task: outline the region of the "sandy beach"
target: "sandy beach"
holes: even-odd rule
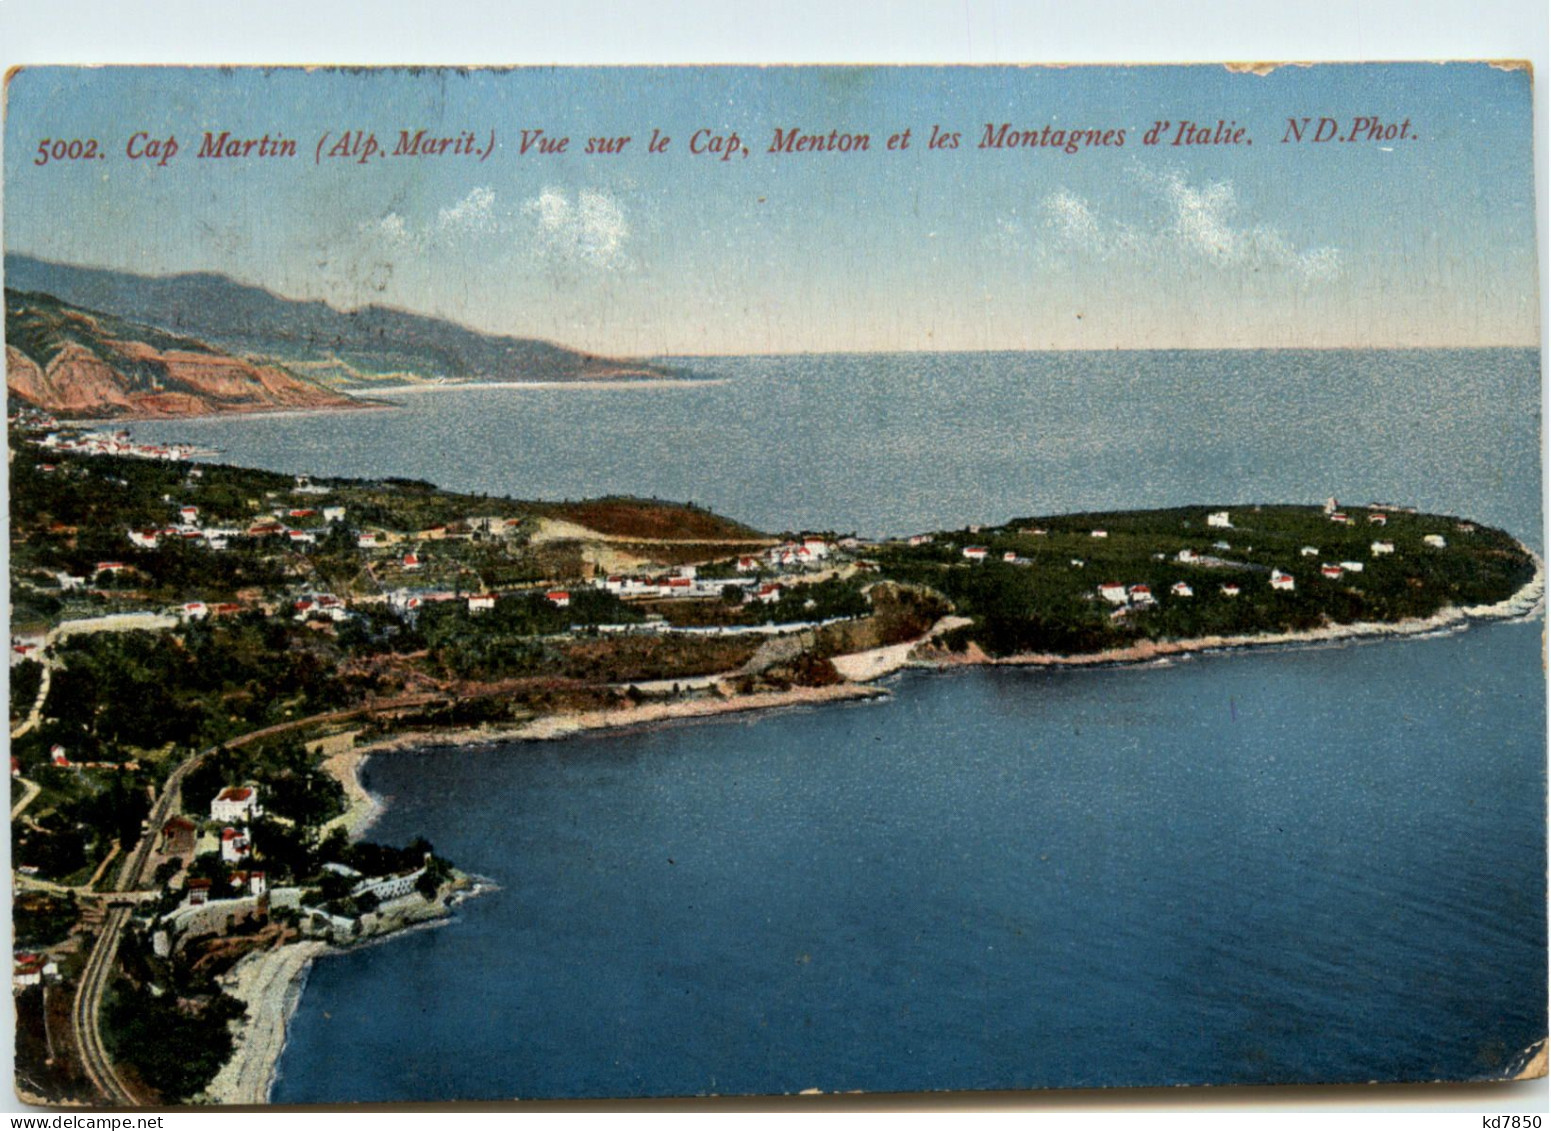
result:
[[[285,1040],[287,1022],[297,1006],[311,962],[328,949],[324,943],[307,940],[248,955],[235,965],[228,977],[236,983],[227,991],[247,1006],[248,1015],[238,1028],[233,1056],[212,1081],[203,1095],[204,1102],[225,1105],[265,1104]]]
[[[382,810],[382,803],[365,788],[360,779],[360,770],[369,754],[369,748],[355,746],[357,731],[352,730],[323,740],[313,745],[323,748],[324,758],[321,768],[339,781],[345,792],[347,805],[345,813],[331,821],[324,828],[325,833],[335,827],[343,827],[352,840],[359,837],[373,822]]]

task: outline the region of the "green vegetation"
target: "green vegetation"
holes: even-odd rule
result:
[[[13,899],[12,912],[14,944],[17,949],[28,949],[48,947],[65,940],[79,916],[79,908],[73,892],[63,898],[42,892],[17,891]]]
[[[235,947],[204,962],[204,949],[193,946],[174,959],[156,959],[136,934],[126,937],[120,952],[123,974],[110,985],[102,1004],[102,1036],[112,1059],[127,1066],[167,1102],[188,1101],[204,1089],[233,1053],[233,1038],[228,1024],[246,1013],[244,1005],[221,990],[215,981],[244,951]],[[242,930],[254,934],[257,926],[245,926]]]
[[[10,716],[14,720],[24,717],[31,708],[36,698],[41,685],[43,668],[41,664],[33,660],[25,660],[10,667]]]
[[[990,530],[943,533],[919,548],[893,545],[878,552],[885,575],[936,589],[975,622],[950,640],[958,647],[973,641],[995,656],[1027,652],[1077,654],[1121,648],[1142,641],[1303,631],[1324,626],[1430,617],[1447,606],[1463,607],[1503,600],[1532,578],[1535,563],[1507,534],[1450,517],[1389,511],[1383,526],[1368,523],[1366,508],[1353,508],[1350,525],[1335,523],[1318,507],[1258,506],[1231,510],[1232,529],[1207,526],[1207,507],[1021,519]],[[1097,587],[1103,582],[1148,586],[1156,601],[1115,616],[1115,606],[1098,598]],[[1364,569],[1333,579],[1322,576],[1321,565],[1358,561]],[[1295,589],[1280,592],[1269,585],[1273,569],[1291,574]],[[965,546],[986,547],[988,560],[973,564],[962,557]],[[1191,597],[1175,597],[1170,588],[1182,580],[1194,591]],[[1373,541],[1393,542],[1394,554],[1374,554]],[[1223,584],[1237,584],[1241,594],[1231,598],[1220,592]],[[1193,564],[1178,559],[1184,549],[1204,559]],[[1423,542],[1429,534],[1445,539],[1442,549]],[[1024,561],[1018,565],[1001,560],[1009,551]]]

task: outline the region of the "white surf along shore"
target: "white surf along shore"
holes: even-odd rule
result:
[[[905,668],[943,669],[983,665],[1075,667],[1150,663],[1167,657],[1240,648],[1312,645],[1463,630],[1473,621],[1526,619],[1543,611],[1546,575],[1542,558],[1525,547],[1537,565],[1533,578],[1508,599],[1492,605],[1445,609],[1430,617],[1398,622],[1332,625],[1304,632],[1199,638],[1142,643],[1105,652],[1070,656],[1037,653],[992,658],[973,647],[962,653],[948,653],[933,643],[944,633],[971,623],[967,617],[943,617],[921,639],[835,657],[831,663],[846,682],[824,687],[642,704],[615,709],[539,717],[515,727],[403,734],[356,746],[354,731],[325,740],[324,768],[340,781],[346,792],[348,811],[335,821],[356,838],[375,821],[384,804],[360,782],[361,768],[372,753],[389,750],[559,740],[590,731],[628,728],[725,715],[887,697],[890,693],[876,682]],[[299,1002],[312,962],[331,950],[325,943],[310,941],[290,944],[246,956],[230,971],[228,991],[248,1007],[247,1017],[235,1024],[235,1053],[205,1092],[207,1103],[250,1106],[267,1102],[285,1042],[287,1025]]]

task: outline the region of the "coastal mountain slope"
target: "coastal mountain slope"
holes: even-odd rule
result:
[[[271,360],[340,390],[426,381],[566,381],[670,376],[670,370],[647,363],[604,357],[539,340],[482,333],[448,320],[375,305],[344,311],[320,301],[296,301],[219,274],[201,273],[157,276],[55,263],[15,253],[4,257],[7,286],[50,294],[76,305],[200,339],[236,355]]]
[[[175,416],[229,412],[344,407],[356,401],[271,365],[255,364],[194,340],[65,303],[51,295],[5,289],[7,392],[13,400],[56,414],[77,418]]]

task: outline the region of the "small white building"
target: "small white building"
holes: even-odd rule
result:
[[[1339,563],[1342,570],[1353,573],[1361,573],[1364,569],[1364,563],[1360,561],[1343,561]]]
[[[1280,570],[1273,570],[1271,575],[1270,584],[1273,589],[1285,591],[1292,591],[1295,587],[1295,582],[1292,576]]]
[[[966,559],[977,562],[985,560],[988,554],[987,548],[978,546],[968,546],[963,548],[962,555]]]
[[[760,603],[771,604],[779,600],[782,594],[782,589],[780,585],[773,583],[767,583],[760,586],[754,594],[754,599]]]
[[[158,546],[160,532],[154,528],[147,530],[130,530],[128,534],[129,540],[135,545],[141,548],[154,549]]]
[[[251,854],[251,842],[247,831],[228,826],[223,829],[221,835],[221,859],[227,863],[237,863]]]
[[[1230,513],[1226,511],[1213,512],[1208,514],[1206,520],[1207,527],[1231,528]]]
[[[1387,541],[1373,541],[1370,548],[1373,556],[1377,556],[1392,555],[1395,551],[1393,542]]]
[[[258,803],[258,792],[256,786],[234,786],[223,789],[210,803],[210,820],[228,823],[247,822],[261,812]]]
[[[495,594],[473,594],[468,597],[468,608],[471,613],[480,613],[490,611],[495,608],[496,599]]]
[[[422,866],[421,868],[393,875],[363,879],[351,891],[351,896],[358,896],[369,893],[376,896],[381,902],[407,895],[415,891],[416,885],[426,869]]]
[[[757,572],[760,568],[760,563],[757,558],[746,556],[738,558],[735,569],[742,573]]]
[[[1143,584],[1129,586],[1128,595],[1130,602],[1137,605],[1152,605],[1155,601],[1150,586]]]
[[[1183,598],[1193,597],[1193,589],[1189,584],[1183,581],[1180,581],[1173,584],[1171,588],[1171,593],[1174,597]]]
[[[545,595],[546,599],[557,608],[568,608],[571,602],[571,594],[565,590],[548,591]]]
[[[1240,587],[1235,583],[1226,583],[1220,586],[1220,590],[1223,595],[1229,597],[1237,597],[1240,593]]]
[[[1317,557],[1320,551],[1317,547],[1305,545],[1301,548],[1300,552],[1303,557]]]
[[[1199,561],[1200,557],[1199,553],[1192,549],[1187,548],[1179,551],[1177,558],[1180,563],[1194,563]]]
[[[1429,534],[1423,537],[1423,543],[1428,546],[1441,549],[1446,547],[1446,542],[1443,536],[1436,534]]]
[[[184,620],[195,620],[207,618],[209,612],[208,604],[201,601],[185,602],[178,610],[179,617]]]
[[[1377,512],[1368,513],[1367,520],[1369,524],[1382,526],[1387,525],[1387,515]]]
[[[1107,530],[1101,529],[1093,529],[1090,534],[1091,537],[1097,539],[1107,539],[1108,535]]]
[[[345,518],[346,512],[346,508],[342,506],[327,506],[322,509],[322,516],[325,523],[333,523],[342,522]]]
[[[1099,585],[1097,592],[1101,598],[1113,604],[1122,605],[1127,603],[1128,599],[1126,587],[1118,582],[1107,582]]]
[[[1324,578],[1332,580],[1338,580],[1343,577],[1345,571],[1339,565],[1327,563],[1321,565],[1321,573]]]
[[[1086,562],[1082,559],[1071,559],[1070,564],[1072,568],[1084,568]]]

